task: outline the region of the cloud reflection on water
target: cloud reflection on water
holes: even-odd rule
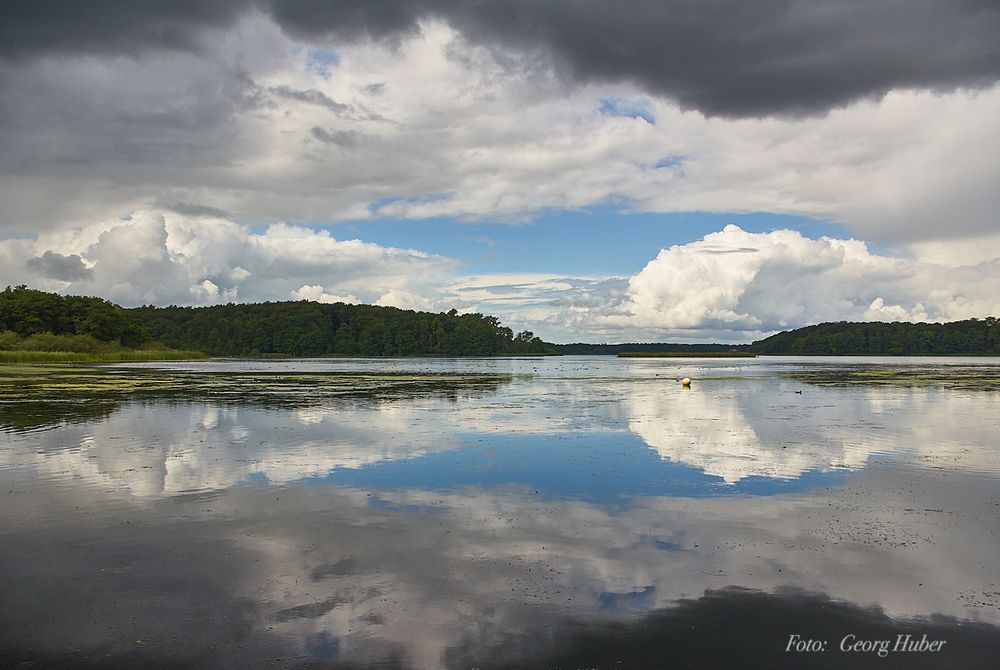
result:
[[[3,433],[0,467],[6,503],[0,510],[0,598],[15,605],[0,615],[10,650],[57,660],[66,649],[98,650],[125,665],[154,660],[177,664],[251,665],[262,657],[435,668],[477,659],[527,658],[572,626],[633,626],[732,586],[768,597],[791,588],[810,595],[792,601],[816,604],[828,596],[853,611],[861,625],[875,625],[859,608],[876,607],[895,620],[936,615],[1000,624],[1000,604],[996,538],[997,394],[921,388],[831,388],[806,386],[776,377],[701,378],[689,393],[670,379],[586,377],[570,380],[540,374],[474,397],[370,399],[296,407],[155,401],[127,403],[108,413],[45,430]],[[684,464],[735,495],[659,495],[648,464]],[[571,474],[565,456],[581,457],[573,467],[585,485],[619,494],[600,501],[533,487],[537,469],[556,481]],[[801,481],[813,471],[850,472],[850,477],[768,496],[738,494],[749,480]],[[519,463],[506,480],[490,480],[461,456],[493,450],[497,458],[516,450]],[[376,473],[391,468],[399,474],[392,487],[337,484],[330,473]],[[643,475],[629,480],[608,469],[615,464]],[[431,477],[442,455],[458,465]]]
[[[988,493],[992,479],[954,471],[946,476],[902,466],[881,472],[866,471],[849,487],[799,496],[700,498],[640,497],[618,506],[541,498],[521,489],[471,489],[452,493],[418,490],[381,493],[326,484],[275,488],[237,487],[208,496],[191,495],[136,500],[128,506],[108,505],[107,496],[93,488],[19,487],[18,501],[45,508],[46,524],[5,510],[0,591],[13,603],[30,597],[40,605],[7,611],[3,618],[18,617],[7,640],[38,649],[122,647],[121,632],[150,642],[149,654],[168,654],[168,632],[185,629],[180,603],[197,617],[232,611],[233,621],[214,618],[204,624],[224,642],[215,654],[268,644],[283,658],[314,659],[334,641],[338,659],[367,665],[398,658],[405,667],[445,667],[450,653],[487,657],[494,648],[522,641],[528,645],[546,624],[555,630],[570,621],[626,623],[645,612],[674,609],[681,600],[699,600],[707,591],[734,586],[774,594],[790,587],[864,607],[876,606],[895,619],[944,615],[1000,624],[1000,603],[992,586],[1000,581],[997,565],[982,559],[995,553],[995,516]],[[208,653],[206,640],[189,632],[173,653]],[[67,624],[81,606],[94,618]],[[75,603],[54,616],[50,610],[59,602]],[[73,560],[47,560],[45,556],[73,556]],[[519,650],[527,659],[534,651],[530,645]]]
[[[539,466],[558,478],[559,459],[579,470],[578,456],[589,458],[594,467],[616,469],[615,458],[625,468],[644,468],[636,443],[645,445],[664,461],[702,471],[704,486],[754,484],[740,489],[757,493],[789,489],[760,487],[762,481],[792,482],[807,474],[859,471],[874,457],[992,473],[1000,472],[1000,457],[989,447],[1000,426],[996,393],[904,388],[855,389],[807,387],[784,380],[748,378],[699,381],[695,390],[685,392],[669,380],[521,379],[488,394],[462,398],[418,397],[345,401],[289,408],[207,403],[128,403],[88,421],[67,422],[54,429],[26,434],[9,433],[11,444],[0,453],[0,478],[4,469],[29,468],[47,477],[67,477],[143,497],[224,488],[246,482],[284,484],[346,470],[395,469],[392,476],[401,486],[421,487],[422,468],[433,468],[437,487],[450,485],[440,463],[420,459],[456,451],[448,466],[461,475],[454,485],[476,485],[474,471],[484,444],[517,460],[516,477],[532,478]],[[608,494],[637,494],[636,474],[594,482]],[[692,474],[674,469],[664,476],[683,477],[690,487]]]

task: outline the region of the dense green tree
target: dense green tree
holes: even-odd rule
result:
[[[994,317],[945,323],[891,323],[873,322],[855,323],[847,322],[825,323],[780,333],[751,344],[748,350],[763,354],[824,355],[1000,355],[1000,326]]]
[[[8,286],[0,295],[0,331],[12,331],[22,338],[41,333],[70,336],[88,336],[100,342],[116,342],[126,347],[137,347],[149,341],[149,334],[129,312],[114,303],[94,297],[66,296],[30,289],[23,285],[12,288]]]
[[[245,356],[268,355],[306,356],[342,355],[349,356],[408,356],[419,355],[486,356],[525,353],[545,353],[547,345],[531,333],[522,333],[516,336],[495,317],[478,314],[459,314],[455,309],[445,313],[432,313],[366,305],[327,304],[300,301],[240,305],[232,304],[198,308],[174,306],[162,308],[147,306],[127,311],[147,326],[153,337],[168,346],[203,351],[212,355]]]

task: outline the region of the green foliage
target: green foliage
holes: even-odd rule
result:
[[[205,357],[204,353],[193,351],[158,350],[125,350],[93,353],[81,352],[53,351],[0,350],[0,364],[25,364],[70,362],[84,363],[125,362],[196,359]]]
[[[109,343],[100,341],[90,335],[55,335],[51,333],[35,333],[19,341],[14,348],[27,351],[65,352],[88,353],[107,353],[121,348],[117,342]]]
[[[19,286],[0,292],[0,350],[19,350],[102,354],[143,345],[145,349],[162,346],[225,356],[409,356],[420,355],[483,356],[544,353],[546,344],[528,330],[515,335],[511,329],[502,326],[497,318],[480,314],[459,314],[455,309],[439,314],[365,305],[325,304],[304,301],[203,307],[145,307],[126,309],[102,299],[56,295]]]
[[[545,343],[528,331],[517,334],[502,326],[497,318],[480,314],[432,313],[366,305],[332,304],[298,301],[255,304],[233,304],[198,308],[173,306],[164,308],[148,306],[128,310],[130,315],[147,326],[155,339],[170,347],[199,350],[212,355],[229,356],[283,355],[288,356],[411,356],[423,355],[476,356],[545,352]]]
[[[21,339],[16,332],[7,330],[3,331],[0,331],[0,351],[18,349]]]
[[[122,307],[100,298],[61,295],[30,289],[23,285],[12,288],[8,286],[0,295],[0,331],[11,331],[26,341],[36,334],[45,333],[56,336],[86,336],[102,343],[116,343],[129,348],[141,346],[149,340],[148,332]],[[80,340],[72,342],[74,347],[92,346]],[[36,346],[43,347],[50,346],[39,342]]]
[[[938,324],[934,323],[856,323],[842,322],[821,324],[784,332],[753,343],[749,350],[764,354],[821,355],[1000,355],[1000,326],[994,317]]]

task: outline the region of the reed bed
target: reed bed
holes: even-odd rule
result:
[[[196,359],[207,358],[204,353],[192,351],[166,350],[126,350],[111,352],[75,352],[53,351],[0,350],[0,364],[59,363],[63,362],[84,363],[100,363]]]

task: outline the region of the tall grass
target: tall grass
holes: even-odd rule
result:
[[[92,363],[189,359],[196,358],[206,358],[205,354],[199,352],[170,350],[155,342],[147,344],[145,349],[139,350],[124,348],[119,341],[100,341],[90,335],[55,335],[47,332],[35,333],[23,338],[13,331],[0,331],[0,364],[60,363],[68,362]]]
[[[207,358],[204,353],[192,351],[160,350],[123,350],[111,352],[94,352],[36,351],[14,350],[0,350],[0,364],[54,363],[69,362],[92,363],[196,359]]]

